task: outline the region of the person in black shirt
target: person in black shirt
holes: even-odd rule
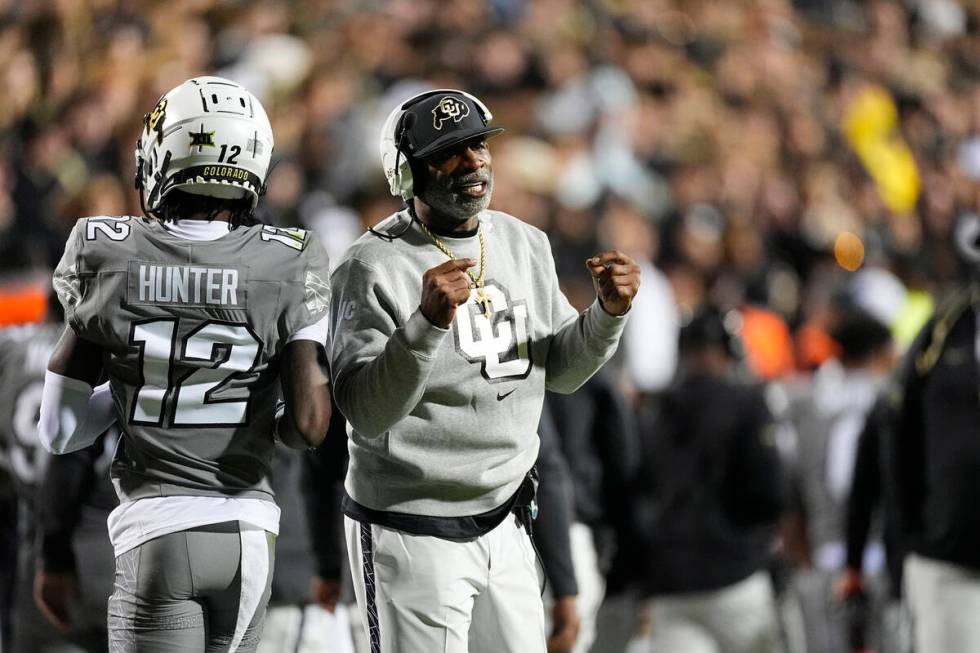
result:
[[[735,346],[721,314],[712,308],[699,312],[681,332],[679,377],[666,394],[654,426],[644,436],[644,454],[635,494],[640,555],[636,562],[654,626],[651,636],[632,641],[627,651],[719,651],[729,653],[778,651],[780,644],[771,582],[765,569],[777,521],[782,513],[785,495],[774,426],[761,387],[740,382],[732,376]]]
[[[956,231],[960,253],[974,267],[974,279],[927,323],[910,349],[893,395],[898,413],[886,457],[886,484],[894,498],[900,537],[909,552],[904,563],[904,592],[912,618],[916,649],[923,652],[964,653],[980,650],[980,519],[976,516],[980,498],[980,336],[980,284],[975,274],[980,271],[980,218],[974,215],[962,220]]]
[[[561,451],[569,467],[572,494],[571,555],[579,591],[577,602],[581,623],[579,635],[572,653],[587,653],[597,639],[597,616],[606,594],[607,576],[611,574],[612,562],[632,535],[629,525],[629,488],[639,462],[639,439],[634,408],[630,406],[610,373],[601,370],[571,396],[547,392],[546,407],[553,417],[560,439]],[[604,633],[603,644],[609,646],[609,635]],[[619,580],[614,578],[612,583],[614,594]]]

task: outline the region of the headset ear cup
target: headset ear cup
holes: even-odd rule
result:
[[[396,172],[398,188],[402,197],[406,199],[411,199],[414,195],[414,178],[410,162],[407,157],[404,157]]]

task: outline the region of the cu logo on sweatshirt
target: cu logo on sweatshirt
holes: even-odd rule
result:
[[[488,319],[484,314],[480,305],[476,303],[476,290],[472,289],[470,299],[456,311],[454,331],[457,351],[470,363],[480,363],[482,375],[491,383],[525,377],[529,374],[532,364],[530,355],[528,310],[524,300],[511,303],[508,292],[489,280],[484,288],[490,298],[493,311]]]

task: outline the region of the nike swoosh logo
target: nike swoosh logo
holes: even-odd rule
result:
[[[502,394],[498,392],[497,395],[497,401],[501,401],[515,392],[517,388],[515,388],[503,394]]]

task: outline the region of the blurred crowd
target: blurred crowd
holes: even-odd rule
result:
[[[708,298],[728,307],[750,304],[771,310],[803,339],[787,359],[758,362],[767,374],[812,368],[826,352],[803,325],[820,324],[829,293],[857,265],[889,272],[865,293],[893,292],[892,320],[910,290],[939,294],[960,272],[948,244],[957,215],[977,208],[974,178],[980,174],[977,102],[978,8],[945,0],[847,2],[826,0],[727,2],[664,0],[472,0],[448,3],[420,0],[253,3],[180,0],[164,3],[92,1],[1,2],[0,55],[4,101],[0,114],[0,263],[6,273],[51,269],[73,220],[82,215],[140,213],[128,180],[134,175],[133,145],[146,107],[181,80],[204,73],[224,74],[254,90],[269,109],[276,137],[275,167],[264,204],[267,221],[314,228],[338,254],[359,231],[393,209],[378,168],[377,131],[393,103],[426,86],[465,88],[483,98],[507,133],[493,144],[498,182],[494,205],[550,232],[562,275],[577,274],[582,252],[591,252],[596,241],[620,247],[662,269],[679,306],[689,310]]]
[[[800,483],[795,516],[805,514],[807,450],[796,441],[807,424],[800,400],[861,423],[847,431],[842,457],[818,461],[847,471],[822,509],[836,511],[829,543],[843,546],[843,509],[863,417],[874,403],[875,389],[850,395],[853,404],[828,406],[819,393],[849,392],[849,372],[870,364],[879,380],[891,367],[878,359],[892,338],[903,349],[968,274],[953,245],[956,227],[980,209],[980,2],[945,0],[371,0],[220,1],[0,0],[0,325],[41,320],[51,275],[74,221],[81,216],[140,214],[133,150],[145,111],[168,89],[193,76],[213,73],[239,81],[259,96],[270,115],[276,141],[268,190],[258,209],[263,222],[316,230],[334,260],[364,230],[398,209],[379,166],[378,139],[382,120],[396,103],[428,88],[462,88],[482,98],[505,133],[491,141],[495,178],[494,207],[547,231],[565,292],[578,307],[590,302],[593,290],[581,262],[599,248],[618,247],[641,263],[644,284],[610,383],[637,413],[640,430],[669,420],[681,329],[706,303],[718,308],[726,334],[701,339],[721,343],[753,379],[774,382],[766,391],[770,411],[785,423],[773,436]],[[790,534],[788,560],[818,567],[813,551],[794,550]],[[842,569],[844,552],[836,549],[826,569]]]

